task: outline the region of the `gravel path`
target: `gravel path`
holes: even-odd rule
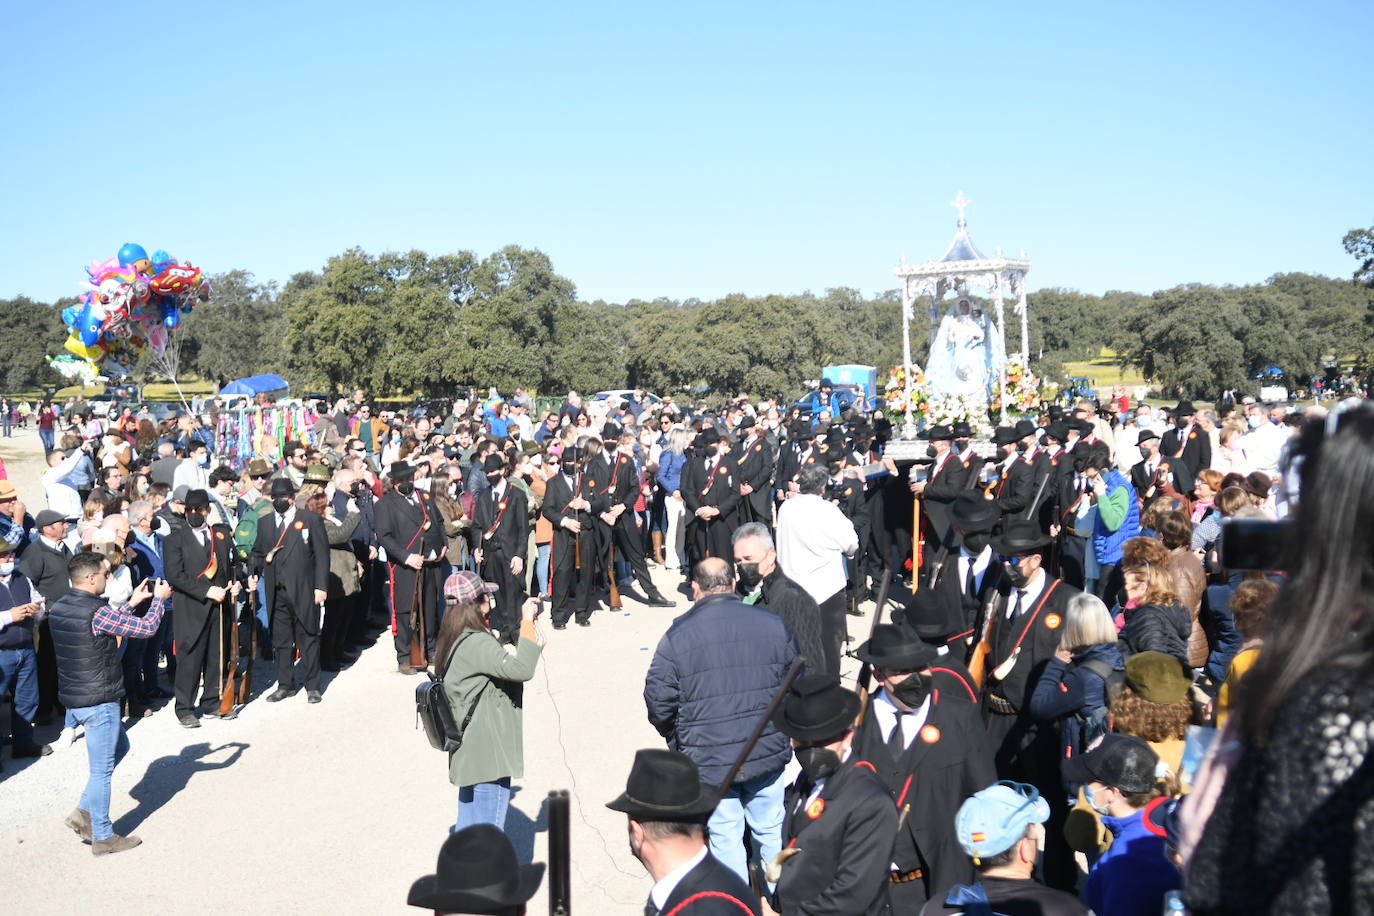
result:
[[[262,701],[273,680],[271,664],[257,663],[251,703],[232,721],[207,720],[194,732],[178,726],[169,706],[129,727],[131,750],[114,773],[111,811],[117,833],[140,835],[144,845],[131,851],[97,860],[61,822],[79,797],[87,774],[85,741],[36,761],[5,761],[0,780],[0,864],[7,913],[198,913],[227,906],[245,914],[417,912],[404,904],[411,881],[434,869],[437,852],[455,815],[456,789],[447,782],[446,755],[430,748],[415,724],[413,696],[417,679],[397,675],[388,633],[345,672],[325,676],[323,704],[308,707],[304,693],[276,705]],[[644,718],[643,678],[661,633],[690,603],[674,591],[680,577],[655,569],[659,589],[680,600],[677,609],[651,609],[626,598],[623,612],[597,612],[590,627],[551,631],[539,670],[525,692],[525,776],[517,781],[507,828],[522,861],[547,861],[545,798],[551,788],[572,790],[572,904],[577,913],[638,916],[652,882],[628,852],[624,817],[603,807],[623,789],[635,748],[661,746],[661,740]],[[16,439],[0,439],[0,454],[31,513],[44,506],[37,476],[43,467],[36,431],[16,431]],[[544,912],[548,906],[542,886],[529,911]],[[867,625],[854,619],[850,627],[860,636]]]

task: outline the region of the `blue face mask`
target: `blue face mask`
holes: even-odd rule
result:
[[[1099,814],[1105,816],[1110,816],[1110,811],[1108,807],[1104,805],[1099,805],[1094,792],[1091,788],[1085,787],[1085,798],[1092,809]]]
[[[0,563],[0,576],[7,577],[11,576],[15,569],[15,564],[12,560],[6,562]]]

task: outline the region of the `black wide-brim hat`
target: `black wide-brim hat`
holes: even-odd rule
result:
[[[994,501],[985,498],[981,490],[967,490],[961,492],[956,498],[951,507],[951,516],[953,524],[964,532],[975,532],[990,531],[1000,518],[1000,511]]]
[[[807,742],[838,738],[853,726],[861,705],[859,696],[841,686],[835,675],[816,674],[802,677],[795,680],[772,720],[775,727],[785,735],[798,741]]]
[[[1055,420],[1048,425],[1045,430],[1045,437],[1053,439],[1062,444],[1068,442],[1070,429],[1067,424],[1060,420]]]
[[[641,821],[705,822],[718,805],[717,789],[701,784],[697,766],[690,758],[678,752],[662,749],[643,749],[636,752],[625,792],[605,806]]]
[[[935,425],[920,433],[917,437],[933,441],[942,441],[951,440],[956,437],[950,427],[945,425]]]
[[[293,482],[287,477],[276,477],[271,480],[269,495],[274,498],[295,496],[296,488]]]
[[[402,460],[391,463],[388,475],[393,482],[413,479],[415,475],[415,467],[410,462]]]
[[[967,438],[972,438],[973,434],[971,427],[966,421],[961,421],[954,424],[952,432],[952,436],[956,439]]]
[[[1020,556],[1042,549],[1052,543],[1052,537],[1042,532],[1037,522],[1019,519],[1010,521],[1005,525],[1003,533],[992,538],[990,542],[994,553],[1002,557]]]
[[[1037,431],[1036,423],[1024,419],[1017,422],[1013,428],[1018,439],[1036,435]]]
[[[708,446],[713,445],[721,441],[721,436],[717,429],[713,426],[707,426],[700,432],[696,438],[697,445]]]
[[[1159,436],[1154,430],[1146,428],[1140,431],[1137,437],[1137,445],[1148,441],[1161,439]]]
[[[994,445],[1009,445],[1018,441],[1020,437],[1014,427],[1010,426],[999,426],[994,430],[993,441]]]
[[[1191,401],[1182,400],[1172,409],[1171,414],[1176,417],[1183,416],[1195,415],[1196,411]]]
[[[544,863],[519,865],[512,844],[502,831],[490,824],[478,824],[451,834],[441,847],[435,873],[421,877],[412,884],[407,900],[409,905],[444,913],[463,912],[490,912],[495,908],[516,907],[527,902],[537,891],[545,869]]]
[[[958,602],[932,588],[919,588],[902,609],[893,613],[893,619],[913,633],[924,642],[939,645],[966,629]]]
[[[876,667],[902,671],[914,671],[929,667],[938,656],[936,649],[918,638],[915,634],[896,624],[880,624],[874,627],[871,638],[859,646],[855,652],[857,658]]]

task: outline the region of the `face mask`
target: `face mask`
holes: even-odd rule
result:
[[[892,694],[910,708],[915,709],[921,706],[925,701],[930,692],[931,686],[931,676],[922,674],[912,674],[892,689]]]
[[[492,486],[496,486],[502,478],[502,474],[499,472],[485,475],[487,479]]]
[[[1175,426],[1179,429],[1183,429],[1187,427],[1188,423],[1188,418],[1180,417],[1175,420]]]
[[[208,467],[210,462],[207,454],[200,459],[198,463],[202,467]]]
[[[272,504],[275,511],[280,514],[286,513],[291,506],[293,501],[289,498],[283,497],[277,497],[272,500]]]
[[[1085,787],[1085,796],[1091,808],[1100,815],[1106,816],[1110,816],[1110,809],[1104,805],[1099,805],[1094,791]]]
[[[738,562],[736,565],[736,572],[738,581],[747,589],[752,589],[759,585],[762,579],[759,563],[754,563]]]
[[[165,518],[159,517],[153,525],[153,533],[164,536],[170,533],[170,525]]]
[[[1250,429],[1257,429],[1264,423],[1263,418],[1258,416],[1251,416],[1247,418],[1247,422]]]
[[[957,450],[961,452],[965,450],[969,447],[970,441],[969,439],[954,439],[954,445]]]
[[[841,764],[840,758],[837,752],[824,747],[807,747],[796,749],[795,754],[802,771],[812,783],[828,777],[837,772]]]
[[[1004,566],[1005,572],[1012,586],[1019,589],[1024,588],[1029,581],[1029,577],[1022,573],[1018,566],[1007,562]]]
[[[204,526],[206,522],[206,515],[196,512],[191,512],[186,515],[187,522],[193,529],[198,529]]]
[[[396,484],[397,491],[402,495],[408,497],[414,493],[415,486],[413,481],[407,481]]]
[[[990,541],[990,532],[970,532],[963,535],[963,545],[970,553],[977,554],[987,547]]]
[[[8,561],[0,563],[0,576],[8,577],[13,574],[15,567],[15,563],[12,561]]]
[[[1000,463],[1006,460],[1010,453],[1008,451],[1005,447],[1000,447],[995,451],[994,458],[994,463]]]
[[[927,447],[926,452],[926,457],[933,458],[937,457],[937,449],[932,445]]]
[[[1028,450],[1029,446],[1023,441],[1018,441],[1015,446],[1017,453],[1023,453]]]
[[[136,534],[131,530],[128,535],[126,535],[124,542],[124,547],[131,547],[137,542]]]

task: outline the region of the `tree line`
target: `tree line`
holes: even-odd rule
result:
[[[825,364],[868,364],[885,370],[901,361],[901,305],[896,289],[868,297],[846,287],[792,295],[728,296],[713,301],[657,299],[615,303],[579,300],[573,281],[557,273],[546,253],[509,245],[481,259],[470,250],[449,254],[344,251],[316,271],[297,273],[282,288],[239,269],[211,276],[214,300],[196,308],[174,333],[182,335],[181,371],[217,382],[268,371],[284,375],[297,391],[341,392],[357,385],[377,394],[443,394],[459,387],[493,385],[505,392],[518,385],[548,393],[639,387],[661,394],[692,392],[797,395]],[[1062,380],[1065,362],[1092,358],[1110,347],[1124,366],[1135,366],[1166,395],[1210,397],[1225,389],[1252,390],[1256,375],[1272,365],[1295,378],[1319,372],[1324,359],[1364,369],[1374,351],[1374,289],[1367,260],[1351,282],[1298,272],[1243,286],[1188,284],[1149,294],[1113,291],[1097,296],[1064,289],[1043,289],[1028,296],[1032,368],[1045,379]],[[0,344],[10,356],[0,371],[4,391],[60,383],[45,359],[60,352],[67,332],[57,315],[73,298],[45,304],[22,297],[0,301]],[[912,330],[913,358],[924,365],[930,341],[926,305],[918,302]],[[1345,241],[1350,254],[1365,258],[1374,229],[1354,231]],[[1014,347],[1020,333],[1008,308],[1008,342]],[[146,365],[135,372],[151,380]]]

